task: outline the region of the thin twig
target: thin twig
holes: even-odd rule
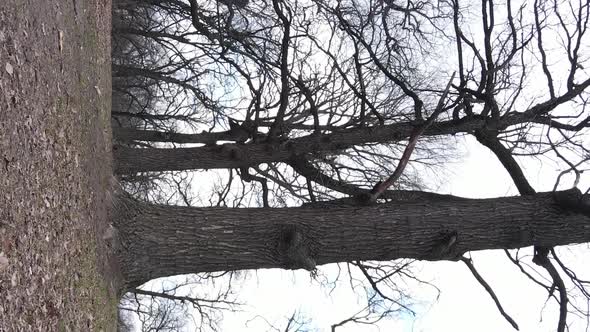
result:
[[[511,324],[514,329],[519,330],[518,324],[511,318],[509,314],[506,313],[501,304],[495,293],[491,287],[483,278],[478,272],[472,263],[471,259],[465,257],[461,257],[461,261],[466,264],[469,269],[475,278],[484,288],[493,300],[496,306],[503,317]]]

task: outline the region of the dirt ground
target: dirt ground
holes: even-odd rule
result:
[[[107,224],[109,181],[112,175],[110,125],[111,81],[110,62],[110,0],[60,0],[50,1],[28,0],[0,0],[0,331],[114,331],[116,322],[116,288],[104,263],[106,250],[101,239]]]

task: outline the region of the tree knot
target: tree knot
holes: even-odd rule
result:
[[[295,225],[288,225],[282,230],[279,242],[279,252],[282,258],[285,268],[290,269],[305,269],[309,271],[314,271],[316,268],[316,262],[310,257],[309,242],[305,238],[300,230]]]
[[[241,161],[246,159],[246,155],[245,155],[240,147],[235,144],[224,144],[223,146],[222,144],[222,149],[232,160]]]
[[[553,197],[558,206],[567,212],[580,213],[590,217],[590,195],[583,195],[579,189],[573,187],[573,189],[562,191],[555,191]]]
[[[449,259],[453,260],[460,256],[460,255],[455,252],[456,244],[458,240],[458,234],[456,231],[444,232],[446,233],[441,234],[440,238],[436,240],[436,241],[427,257],[429,259],[436,260]]]

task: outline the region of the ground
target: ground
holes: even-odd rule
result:
[[[110,124],[111,75],[110,68],[110,0],[61,0],[49,1],[27,0],[0,0],[0,300],[0,331],[114,331],[116,322],[117,284],[112,278],[103,236],[108,225],[109,184],[112,175]]]

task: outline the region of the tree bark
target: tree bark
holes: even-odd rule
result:
[[[116,174],[127,174],[150,171],[163,171],[197,169],[238,168],[247,167],[272,162],[284,162],[299,154],[330,151],[339,151],[360,144],[393,142],[405,139],[412,133],[414,127],[410,122],[390,125],[343,130],[324,135],[310,135],[281,142],[268,142],[248,144],[229,144],[188,148],[162,149],[144,149],[128,148],[119,146],[114,148],[115,170]],[[432,135],[449,134],[465,132],[481,127],[484,123],[484,119],[477,119],[469,121],[441,123],[429,130],[428,134]]]
[[[286,162],[298,155],[322,152],[337,152],[355,146],[364,144],[396,142],[409,138],[415,128],[414,124],[408,122],[379,126],[347,129],[333,132],[329,134],[311,135],[291,139],[280,142],[264,142],[248,144],[228,144],[188,148],[159,149],[128,148],[120,146],[114,147],[115,174],[133,174],[138,172],[228,168],[243,168],[271,162]],[[434,124],[425,131],[423,136],[451,135],[472,132],[488,125],[484,117],[470,116],[459,120],[442,121]],[[496,124],[496,128],[502,129],[512,125],[530,121],[529,117],[522,112],[503,119],[501,123]]]
[[[131,128],[115,127],[113,129],[113,140],[120,142],[147,141],[152,142],[164,142],[184,144],[216,144],[217,141],[244,141],[248,139],[248,133],[244,131],[232,130],[220,132],[204,132],[197,134],[188,134],[171,132],[167,132],[151,130],[143,130]]]
[[[121,267],[127,282],[126,288],[134,288],[151,279],[178,274],[263,268],[314,269],[316,265],[338,262],[361,260],[391,260],[401,258],[410,258],[432,260],[454,259],[467,251],[516,248],[534,245],[551,246],[590,242],[590,213],[587,206],[583,208],[572,206],[581,202],[579,191],[571,190],[564,192],[535,194],[530,196],[486,199],[469,199],[399,202],[358,207],[300,208],[202,208],[155,205],[139,202],[118,191],[115,202],[117,217],[114,222],[119,234]],[[586,194],[584,204],[590,204]]]

